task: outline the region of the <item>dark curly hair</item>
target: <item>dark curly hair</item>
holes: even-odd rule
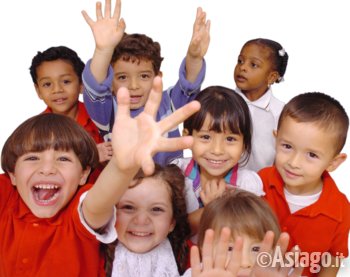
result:
[[[176,223],[174,230],[168,234],[168,238],[171,244],[177,264],[179,273],[183,274],[186,269],[187,263],[187,259],[189,252],[187,241],[190,237],[190,233],[191,233],[187,217],[187,213],[184,188],[185,190],[185,178],[180,168],[173,164],[169,164],[164,167],[156,164],[154,173],[146,177],[141,169],[134,177],[135,182],[132,187],[134,187],[141,183],[144,178],[157,178],[165,182],[168,186],[172,203],[173,217]],[[116,240],[114,243],[103,246],[106,253],[106,275],[109,276],[111,275],[115,249],[117,242]]]
[[[38,51],[36,55],[33,57],[31,65],[29,69],[31,77],[32,77],[33,83],[37,85],[37,68],[44,62],[50,61],[63,60],[68,62],[72,65],[75,72],[79,78],[79,82],[82,83],[82,73],[85,66],[84,62],[83,62],[75,51],[65,46],[57,46],[55,47],[51,47],[42,52]]]
[[[125,33],[122,39],[115,49],[112,58],[111,63],[112,65],[117,61],[121,59],[124,61],[130,61],[133,63],[138,63],[142,60],[151,61],[153,66],[154,72],[156,76],[160,71],[161,64],[163,60],[163,57],[161,57],[161,48],[159,43],[154,41],[149,37],[143,34],[129,34]]]

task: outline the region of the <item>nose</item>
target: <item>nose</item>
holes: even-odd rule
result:
[[[130,78],[130,81],[128,89],[131,90],[135,90],[139,87],[137,78]]]
[[[47,160],[43,160],[40,165],[39,173],[45,176],[49,176],[50,175],[56,174],[57,170],[54,161],[46,159]]]
[[[293,168],[298,168],[300,163],[300,158],[301,158],[299,154],[297,153],[295,153],[291,155],[288,161],[288,164]]]
[[[252,267],[253,266],[253,262],[250,254],[249,253],[245,253],[245,251],[242,251],[242,256],[241,263],[240,267],[243,269],[248,269]]]
[[[224,150],[223,152],[224,147],[221,139],[216,139],[215,137],[212,141],[211,146],[211,151],[213,154],[218,155],[223,154]]]
[[[150,222],[147,212],[143,211],[138,211],[134,218],[134,223],[140,225],[146,225]]]
[[[62,85],[58,82],[55,82],[53,85],[53,93],[59,93],[63,91]]]

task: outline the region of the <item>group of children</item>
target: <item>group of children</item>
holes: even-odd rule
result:
[[[178,83],[163,92],[160,45],[146,35],[125,33],[126,25],[121,16],[121,1],[117,0],[113,10],[110,0],[106,0],[104,10],[100,1],[96,5],[96,22],[83,10],[83,16],[92,31],[96,45],[93,57],[85,65],[74,51],[64,46],[52,47],[34,56],[30,70],[36,92],[48,107],[44,112],[25,121],[10,136],[2,149],[1,164],[5,174],[0,175],[0,276],[186,276],[328,276],[336,276],[340,266],[339,258],[347,257],[350,222],[350,206],[346,196],[339,191],[329,173],[346,160],[346,154],[341,152],[346,140],[349,122],[346,112],[338,101],[323,93],[314,92],[297,95],[285,105],[272,94],[271,85],[282,81],[287,68],[288,54],[279,43],[268,39],[256,39],[246,42],[241,49],[234,72],[235,90],[220,86],[210,86],[201,90],[206,68],[204,58],[210,43],[210,22],[202,9],[198,8],[187,53],[180,66]],[[308,264],[299,264],[296,256],[294,263],[287,267],[273,265],[266,267],[256,262],[259,253],[272,251],[278,248],[284,253],[331,253],[330,263],[316,271]],[[184,159],[182,149],[191,148],[192,157]],[[183,121],[182,137],[177,126]],[[83,93],[84,103],[79,101],[79,93]]]

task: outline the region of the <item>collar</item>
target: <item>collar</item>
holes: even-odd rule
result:
[[[77,114],[75,119],[78,124],[82,126],[86,126],[88,124],[89,120],[89,116],[84,104],[82,102],[78,101],[77,106],[78,104]],[[45,113],[52,113],[52,109],[49,107],[48,107],[42,112]]]
[[[322,174],[323,186],[322,191],[320,196],[318,200],[314,203],[296,212],[295,214],[300,215],[311,217],[315,217],[322,214],[331,218],[339,222],[343,221],[344,215],[343,205],[337,205],[333,203],[339,203],[340,200],[339,197],[344,195],[340,192],[330,174],[326,171]],[[283,180],[275,167],[273,167],[276,177],[275,182],[272,182],[268,185],[275,188],[279,195],[285,199],[284,190],[284,184]]]
[[[192,180],[193,184],[194,191],[195,191],[199,188],[200,184],[200,170],[198,164],[193,160],[195,159],[191,159],[185,170],[184,176]],[[226,183],[233,185],[231,186],[236,186],[237,178],[238,164],[236,164],[228,173],[224,178]]]
[[[270,108],[269,107],[272,96],[272,91],[270,87],[259,99],[258,99],[254,101],[249,100],[239,88],[236,88],[235,91],[246,101],[248,105],[251,105],[261,109],[269,111]]]

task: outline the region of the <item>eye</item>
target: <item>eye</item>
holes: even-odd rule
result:
[[[63,80],[63,83],[67,85],[68,84],[72,83],[72,81],[70,80]]]
[[[243,64],[245,62],[240,58],[238,58],[237,63],[239,64]]]
[[[318,159],[319,158],[318,155],[314,154],[316,153],[310,152],[308,154],[310,158],[314,159]]]
[[[288,144],[284,143],[281,144],[282,148],[287,149],[288,149],[288,150],[292,148],[292,146]]]
[[[143,73],[140,75],[141,79],[146,80],[150,79],[151,75],[150,77],[150,74],[146,73]]]
[[[57,160],[63,162],[67,161],[71,161],[71,159],[69,157],[65,156],[60,156],[60,158],[59,156]]]
[[[238,140],[233,136],[229,136],[225,139],[229,142],[234,142]]]
[[[49,82],[44,82],[46,83],[42,83],[42,87],[47,88],[51,86],[51,83]]]
[[[253,246],[251,250],[253,251],[251,252],[259,252],[260,250],[260,246]]]
[[[200,135],[200,139],[205,140],[209,140],[210,139],[210,135]]]
[[[118,208],[123,210],[125,211],[130,212],[131,212],[135,210],[135,207],[129,204],[124,204],[126,205],[122,205],[122,206]]]
[[[258,66],[259,65],[255,63],[251,63],[251,65],[253,68],[257,68]]]
[[[160,213],[164,212],[164,209],[160,207],[156,207],[158,206],[154,207],[151,209],[151,211],[156,213]]]
[[[127,79],[126,75],[118,75],[117,78],[117,80],[123,81]]]
[[[26,156],[22,159],[25,161],[34,161],[39,160],[39,157],[35,155],[30,155]]]

